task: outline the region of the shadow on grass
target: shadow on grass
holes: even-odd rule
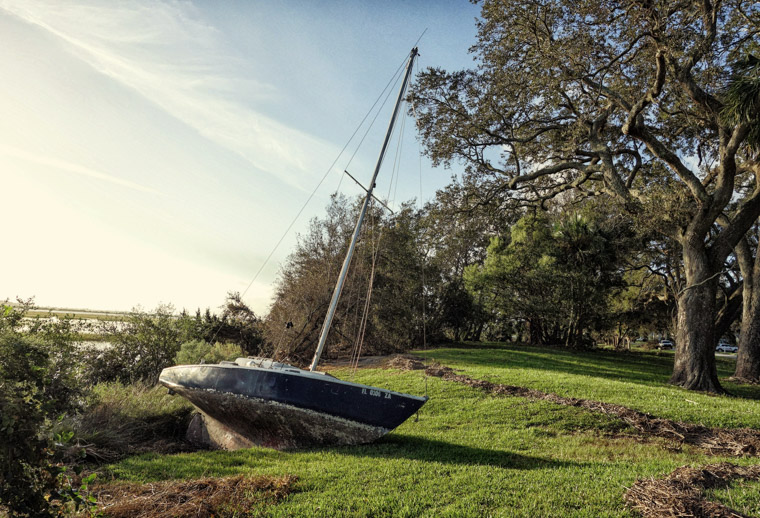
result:
[[[385,459],[405,459],[429,462],[435,462],[456,465],[474,465],[525,470],[580,466],[580,463],[549,460],[539,457],[528,456],[507,451],[472,447],[418,437],[392,434],[371,445],[356,446],[335,448],[331,452],[349,456]]]
[[[667,386],[673,367],[674,356],[669,353],[633,351],[616,351],[600,350],[578,351],[557,348],[485,342],[479,343],[447,344],[446,348],[429,350],[424,353],[425,357],[453,367],[460,362],[477,367],[495,367],[503,369],[532,369],[540,371],[547,371],[633,383],[646,386],[658,387]],[[730,395],[747,399],[760,400],[760,387],[751,385],[743,385],[724,380],[723,385]],[[721,358],[716,359],[719,377],[724,378],[732,375],[735,365],[734,361]],[[501,378],[499,382],[508,382]],[[423,355],[419,350],[417,354]]]
[[[532,369],[595,377],[649,385],[660,385],[666,383],[672,373],[673,355],[661,356],[654,354],[631,352],[589,351],[570,351],[561,349],[511,345],[490,347],[466,344],[462,347],[452,346],[448,348],[429,351],[424,355],[444,364],[448,362],[465,362],[469,365],[476,366],[518,369]]]
[[[232,476],[244,472],[301,474],[310,472],[303,466],[321,466],[317,471],[365,470],[367,465],[384,467],[383,461],[408,460],[430,463],[441,463],[453,466],[482,466],[522,470],[553,469],[580,467],[588,465],[584,463],[552,460],[501,450],[472,447],[419,437],[394,434],[371,444],[352,446],[340,446],[291,451],[285,452],[261,448],[233,451],[216,450],[174,455],[145,454],[125,459],[114,465],[108,466],[106,470],[110,477],[129,481],[150,482],[165,480]],[[357,464],[360,458],[367,462]]]

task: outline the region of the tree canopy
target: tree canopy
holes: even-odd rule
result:
[[[754,119],[724,116],[732,69],[757,47],[760,13],[756,3],[742,0],[708,2],[523,0],[517,1],[488,0],[482,3],[482,18],[478,23],[478,41],[473,48],[478,68],[451,72],[433,68],[423,72],[410,97],[418,115],[418,126],[427,152],[436,163],[463,162],[468,183],[482,203],[495,203],[503,207],[537,204],[546,208],[560,200],[606,194],[619,200],[628,212],[635,215],[653,214],[659,231],[677,241],[681,248],[686,286],[678,293],[678,328],[676,361],[672,382],[693,389],[720,391],[713,358],[715,302],[718,278],[727,257],[760,214],[760,166],[753,157],[749,143]]]

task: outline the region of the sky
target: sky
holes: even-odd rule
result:
[[[107,310],[150,309],[169,302],[177,309],[219,308],[229,291],[245,292],[244,298],[259,315],[267,312],[279,268],[313,217],[320,217],[336,189],[354,198],[362,191],[341,173],[346,168],[366,184],[371,176],[394,99],[389,100],[352,162],[346,152],[331,169],[335,159],[424,31],[417,68],[440,67],[451,70],[473,66],[468,49],[475,41],[478,7],[465,0],[350,1],[65,1],[0,0],[0,204],[3,216],[3,250],[0,266],[0,300],[33,297],[38,306]],[[378,181],[378,191],[394,205],[413,198],[427,200],[450,180],[452,171],[432,168],[426,157],[421,159],[412,119],[404,122],[398,186],[390,184],[393,154],[389,155]],[[314,195],[290,231],[286,230],[314,191]]]

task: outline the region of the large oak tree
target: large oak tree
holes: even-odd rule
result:
[[[722,117],[731,64],[740,62],[758,43],[758,3],[747,1],[486,0],[483,4],[477,44],[472,48],[478,68],[453,72],[433,68],[422,73],[412,97],[426,151],[437,163],[464,162],[469,183],[477,185],[482,202],[507,199],[546,205],[564,192],[586,195],[605,194],[619,199],[629,212],[640,215],[657,211],[658,228],[680,244],[686,283],[677,295],[677,350],[671,382],[692,390],[721,391],[714,360],[716,289],[725,260],[760,214],[760,168],[748,152],[747,139],[753,120]]]

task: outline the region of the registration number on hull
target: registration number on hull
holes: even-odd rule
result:
[[[365,395],[369,394],[368,395],[376,397],[383,397],[383,392],[379,390],[362,388],[362,394]],[[384,393],[384,398],[387,399],[391,399],[391,394],[389,393]]]

